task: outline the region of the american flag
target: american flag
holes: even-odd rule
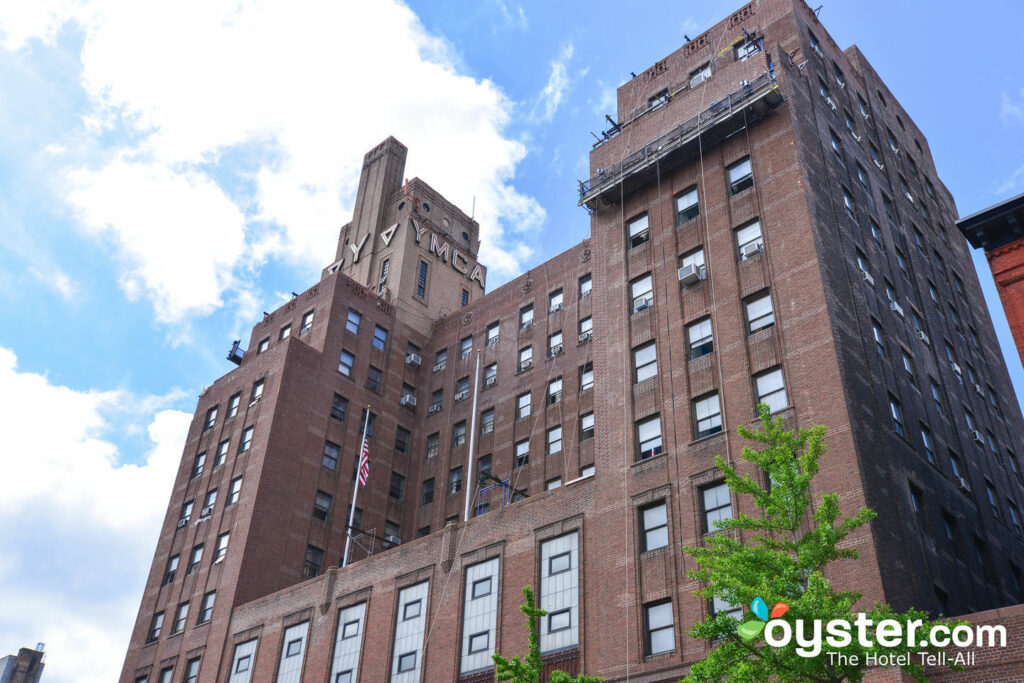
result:
[[[358,479],[360,487],[365,486],[369,472],[369,447],[368,438],[363,438],[358,470]]]

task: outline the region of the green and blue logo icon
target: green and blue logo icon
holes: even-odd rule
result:
[[[738,628],[738,634],[743,640],[748,641],[760,635],[763,631],[768,621],[782,616],[790,609],[787,603],[779,602],[775,604],[770,613],[764,600],[760,597],[756,597],[751,604],[751,610],[758,620],[752,620],[741,624]]]

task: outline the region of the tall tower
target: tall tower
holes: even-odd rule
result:
[[[578,200],[591,214],[591,238],[485,295],[477,223],[418,179],[403,181],[406,148],[391,138],[366,154],[352,222],[341,229],[337,254],[320,281],[257,323],[242,362],[200,396],[123,671],[121,681],[299,681],[491,681],[490,654],[525,650],[518,595],[530,583],[549,614],[541,625],[541,648],[548,666],[620,680],[676,680],[712,646],[685,634],[711,611],[743,609],[698,599],[682,546],[702,544],[717,520],[748,509],[723,484],[713,458],[741,461],[737,426],[754,423],[757,403],[766,403],[793,428],[825,423],[830,433],[815,493],[838,492],[844,513],[871,505],[880,517],[850,539],[862,558],[831,569],[836,585],[902,607],[960,614],[1021,602],[1023,492],[1017,455],[1024,450],[1024,425],[965,244],[954,229],[956,208],[936,172],[924,136],[856,47],[839,49],[803,0],[753,0],[619,88],[617,121],[591,152],[591,177],[580,184]],[[339,569],[365,407],[371,418],[371,475],[357,501],[355,563]]]

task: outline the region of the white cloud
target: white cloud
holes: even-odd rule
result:
[[[49,287],[66,299],[72,299],[75,294],[77,289],[77,285],[68,274],[57,269],[45,272],[35,267],[29,266],[29,273],[41,283]]]
[[[528,30],[529,26],[528,20],[522,6],[518,4],[510,4],[502,0],[493,0],[501,13],[506,25],[524,31]]]
[[[1019,124],[1024,124],[1024,87],[1018,93],[1016,99],[1005,91],[1001,93],[1000,117],[1004,124],[1009,125]]]
[[[129,297],[151,298],[160,321],[172,322],[215,310],[236,290],[249,288],[255,272],[266,259],[282,259],[312,276],[333,257],[338,227],[349,218],[363,154],[391,133],[410,148],[407,176],[419,175],[466,209],[476,195],[485,254],[489,255],[492,275],[516,275],[523,251],[511,235],[521,220],[543,221],[543,209],[511,184],[516,167],[526,154],[525,146],[506,133],[513,104],[492,81],[460,75],[456,58],[442,40],[428,33],[414,13],[400,2],[339,3],[322,0],[300,4],[194,0],[165,5],[106,0],[21,3],[0,14],[5,47],[16,50],[33,37],[54,41],[65,22],[74,22],[83,33],[81,84],[92,103],[82,117],[94,145],[109,139],[128,139],[103,166],[68,169],[68,196],[89,233],[116,245],[122,266],[121,283]],[[567,87],[554,79],[550,94],[552,115]],[[225,178],[244,179],[254,190],[239,193]]]
[[[1024,192],[1024,165],[1019,167],[1001,182],[996,185],[993,190],[993,194],[998,196],[1015,195]]]
[[[550,121],[553,117],[563,102],[572,84],[568,69],[569,63],[573,57],[574,47],[572,42],[567,42],[561,46],[558,56],[550,62],[551,70],[548,80],[541,92],[538,99],[537,108],[534,113],[534,119],[540,121]]]
[[[45,679],[59,682],[108,681],[117,679],[152,552],[191,416],[165,407],[182,395],[178,391],[162,397],[135,397],[124,391],[82,392],[51,383],[44,375],[18,371],[16,354],[0,346],[0,433],[5,434],[0,463],[6,485],[0,501],[0,537],[4,538],[4,558],[0,566],[0,639],[9,649],[46,641],[49,652]],[[123,434],[143,430],[150,447],[142,463],[129,464],[108,437],[115,429]]]

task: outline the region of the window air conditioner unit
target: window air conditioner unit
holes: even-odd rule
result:
[[[904,312],[901,306],[895,301],[890,301],[890,309],[895,313],[902,318],[904,317]]]
[[[957,363],[953,362],[951,365],[952,370],[955,374],[960,375],[962,374],[962,371],[960,367]]]
[[[185,517],[181,519],[180,518],[177,524],[177,528],[180,529],[188,525],[189,519],[188,517]]]
[[[884,168],[885,168],[883,163],[877,160],[873,160],[876,167],[880,170],[884,170]]]
[[[976,394],[980,396],[984,396],[984,392],[982,388],[979,384],[975,383],[974,385],[973,383],[973,388]]]
[[[691,264],[678,269],[678,280],[685,286],[691,286],[706,278],[706,271],[704,267]]]
[[[420,355],[415,353],[411,353],[406,355],[406,363],[411,366],[418,367],[421,365],[422,359]]]
[[[562,310],[562,304],[556,304],[549,309],[549,314],[552,314]]]
[[[468,397],[468,388],[467,390],[463,390],[455,394],[454,399],[455,401],[459,401],[463,400]]]
[[[433,414],[442,411],[442,404],[438,403],[439,404],[432,404],[428,410],[428,414]]]
[[[873,278],[869,272],[865,270],[866,271],[861,271],[864,281],[873,286],[875,284]]]
[[[930,340],[927,334],[922,330],[917,330],[917,338],[926,344],[930,345]]]
[[[759,242],[751,242],[743,246],[741,250],[741,260],[746,260],[763,251],[763,243]]]
[[[957,482],[961,490],[968,492],[971,490],[969,485],[966,479],[962,477],[957,478]]]
[[[831,98],[832,97],[826,97],[825,100],[832,110],[832,111],[836,111],[837,108],[834,102]]]
[[[854,132],[851,132],[851,136],[856,140],[854,141],[861,141],[861,136]]]
[[[261,397],[257,397],[257,398],[251,401],[248,407],[252,407],[259,403],[261,399]]]
[[[520,370],[524,370],[531,367],[532,365],[532,359],[528,359],[521,361],[519,365]]]
[[[406,394],[401,397],[400,401],[400,405],[413,408],[416,406],[417,401],[416,397],[411,394]]]
[[[436,372],[443,370],[446,366],[445,362],[434,363],[436,364],[433,367],[433,371]]]
[[[970,430],[970,434],[973,440],[980,444],[984,442],[981,434],[978,430]]]
[[[550,348],[549,356],[553,357],[558,355],[562,353],[562,344],[558,344]]]
[[[394,546],[401,545],[401,539],[396,536],[389,535],[385,537],[384,541]]]
[[[639,302],[635,304],[634,309],[634,313],[641,311],[648,308],[652,305],[653,299],[651,298],[644,298]]]
[[[211,564],[218,564],[222,562],[225,558],[226,555],[222,554],[214,559]]]
[[[494,345],[498,343],[500,339],[500,337],[490,337],[492,338],[488,338],[486,342],[486,346],[490,346]]]
[[[211,504],[210,506],[204,507],[201,511],[201,517],[204,518],[211,516],[214,508]]]
[[[895,154],[899,154],[900,150],[900,148],[892,144],[889,145],[891,149]]]
[[[485,379],[485,387],[490,387],[495,386],[497,382],[497,378],[495,377],[489,377]]]
[[[593,290],[588,290],[584,292],[583,292],[579,299],[584,299],[589,297],[591,295],[592,291]]]
[[[585,332],[581,332],[578,336],[578,340],[581,344],[591,339],[592,335],[592,331],[587,331]]]
[[[914,199],[912,195],[908,192],[906,192],[904,193],[907,199],[912,203],[914,203]]]

